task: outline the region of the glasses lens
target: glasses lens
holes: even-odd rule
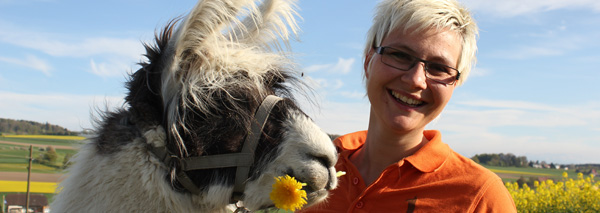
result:
[[[393,48],[387,47],[381,47],[377,50],[381,57],[381,61],[385,64],[389,66],[400,70],[407,71],[411,69],[416,64],[420,61],[425,63],[426,73],[426,77],[437,82],[445,84],[453,84],[459,74],[458,70],[448,66],[441,64],[431,62],[420,59],[407,53]]]
[[[438,82],[444,83],[447,84],[451,84],[456,80],[456,76],[458,76],[458,72],[457,70],[447,66],[441,64],[433,63],[429,63],[428,62],[426,71],[427,77]]]
[[[389,48],[384,48],[382,53],[381,54],[381,59],[383,63],[389,66],[402,70],[409,70],[415,64],[416,60],[417,59],[413,56],[409,55],[410,54],[395,49]]]

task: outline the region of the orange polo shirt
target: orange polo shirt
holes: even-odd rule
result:
[[[334,142],[340,151],[338,162],[335,168],[339,171],[345,171],[346,175],[340,177],[338,187],[332,191],[327,201],[305,209],[300,212],[367,212],[371,213],[388,212],[516,212],[516,207],[508,191],[499,177],[494,173],[465,157],[455,152],[446,144],[441,141],[441,132],[434,130],[428,130],[423,134],[430,141],[414,154],[386,168],[375,182],[370,185],[366,186],[358,170],[349,160],[349,156],[362,146],[366,138],[367,131],[361,131],[339,137]]]

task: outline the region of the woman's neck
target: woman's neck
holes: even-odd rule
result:
[[[351,162],[357,167],[367,185],[369,185],[375,181],[380,175],[383,170],[389,166],[413,154],[429,141],[423,136],[423,130],[417,130],[405,133],[406,134],[399,134],[379,128],[371,128],[370,125],[366,140],[363,146],[350,157]]]

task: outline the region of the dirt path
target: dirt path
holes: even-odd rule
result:
[[[0,144],[20,145],[22,146],[25,145],[32,145],[35,147],[40,147],[45,148],[49,146],[51,146],[55,148],[56,149],[65,149],[76,150],[77,148],[71,146],[57,145],[50,145],[36,144],[28,143],[16,142],[4,141],[0,141]]]
[[[62,181],[63,178],[64,180],[63,174],[57,174],[35,173],[31,173],[31,181],[38,182],[58,182]],[[27,181],[27,172],[0,172],[0,180],[13,181]]]

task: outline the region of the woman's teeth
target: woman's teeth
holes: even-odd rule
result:
[[[411,106],[415,106],[415,107],[420,105],[424,103],[423,101],[418,100],[407,97],[400,94],[396,92],[392,91],[390,91],[391,95],[397,100],[403,103]]]

